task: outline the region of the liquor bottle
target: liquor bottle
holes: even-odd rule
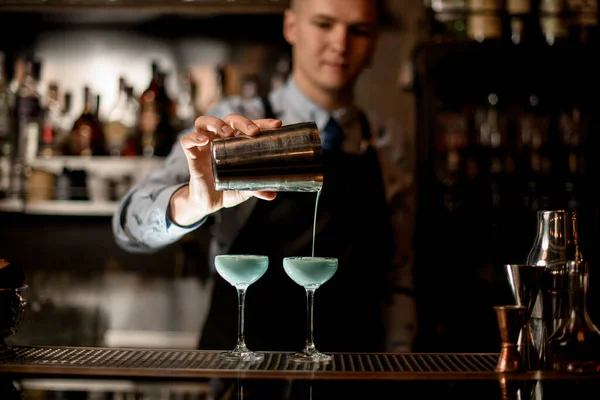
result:
[[[25,76],[17,92],[15,108],[16,113],[17,131],[18,136],[17,143],[17,157],[24,161],[29,161],[35,158],[37,154],[38,147],[41,129],[42,117],[40,96],[38,88],[41,64],[32,60],[27,60],[25,64]]]
[[[14,142],[12,107],[11,95],[5,73],[5,58],[4,53],[0,52],[0,198],[7,197],[10,185],[10,174]]]
[[[142,154],[141,145],[141,141],[138,132],[140,109],[140,104],[138,100],[134,95],[133,91],[133,87],[126,85],[125,90],[127,98],[126,109],[125,113],[122,118],[122,122],[127,128],[128,133],[123,147],[121,151],[121,156],[138,156]]]
[[[173,102],[169,97],[166,91],[165,82],[166,74],[158,70],[157,62],[151,63],[152,77],[150,84],[140,97],[140,124],[139,122],[141,141],[142,155],[147,156],[166,156],[170,150],[175,138],[175,134],[173,122],[176,118],[176,108]]]
[[[100,114],[101,106],[101,95],[96,93],[95,98],[95,105],[92,115],[93,113],[93,118],[95,119],[96,123],[100,125],[101,127],[101,118]]]
[[[565,109],[559,115],[559,141],[556,161],[558,173],[558,177],[562,185],[559,189],[558,196],[562,199],[561,206],[570,210],[578,210],[581,206],[581,202],[586,197],[582,195],[585,179],[586,166],[585,143],[583,123],[581,111],[578,107],[573,106]]]
[[[592,321],[587,311],[588,285],[589,278],[588,265],[585,261],[570,261],[565,265],[567,279],[568,299],[566,312],[556,331],[548,340],[548,355],[551,368],[558,371],[574,373],[595,373],[600,372],[600,331]]]
[[[461,219],[464,215],[464,210],[468,208],[467,203],[468,199],[466,193],[468,174],[467,164],[468,160],[467,148],[468,142],[468,115],[458,102],[449,102],[444,102],[441,110],[436,113],[435,132],[436,156],[434,162],[435,175],[440,192],[438,198],[442,203],[442,208],[449,218]]]
[[[180,87],[177,99],[177,114],[179,127],[183,129],[193,127],[195,120],[200,113],[196,104],[198,89],[198,84],[190,73],[184,73],[180,75]]]
[[[133,87],[126,84],[125,90],[127,97],[127,108],[129,111],[129,118],[132,118],[135,122],[137,126],[139,115],[139,111],[140,105],[138,99],[134,96]]]
[[[445,154],[446,156],[437,169],[436,174],[442,187],[442,198],[444,210],[449,213],[458,213],[465,208],[465,172],[464,161],[461,156],[461,153],[457,150],[450,150]]]
[[[42,132],[39,145],[39,155],[43,157],[50,157],[56,154],[55,148],[57,137],[58,139],[60,128],[61,106],[58,94],[58,84],[55,82],[49,82],[48,89],[46,96],[46,100],[43,112],[43,123]]]
[[[41,114],[40,98],[38,87],[38,80],[41,64],[31,59],[25,60],[25,75],[21,83],[16,92],[14,115],[16,126],[17,137],[16,142],[16,151],[11,172],[9,197],[16,199],[24,199],[27,192],[27,186],[28,168],[29,162],[37,156],[38,143],[40,135],[42,112]]]
[[[25,78],[26,72],[26,61],[24,57],[18,56],[15,61],[14,66],[13,78],[9,85],[9,90],[13,95],[15,99],[19,88]]]
[[[98,122],[92,108],[92,100],[89,86],[85,86],[83,93],[83,108],[81,113],[74,123],[69,136],[64,154],[78,156],[106,155],[105,140],[102,128]]]
[[[151,79],[149,85],[143,92],[140,97],[140,118],[139,122],[141,154],[145,156],[153,156],[155,152],[155,133],[159,120],[159,109],[156,103],[156,98],[158,95],[158,66],[157,62],[151,62]]]
[[[0,199],[3,199],[9,196],[10,186],[11,173],[12,167],[12,161],[10,157],[6,156],[0,156]]]
[[[104,129],[106,138],[107,149],[110,155],[116,156],[120,156],[124,148],[128,135],[129,137],[128,128],[124,122],[125,117],[127,113],[128,96],[126,90],[126,82],[124,77],[119,77],[118,84],[118,94],[115,104],[109,113],[106,125]]]
[[[550,118],[541,103],[537,93],[531,93],[528,97],[525,109],[519,120],[517,142],[517,169],[523,172],[520,176],[523,180],[520,190],[523,208],[530,214],[534,214],[537,210],[547,208],[549,204],[548,178],[550,174],[550,147],[548,138],[550,126]]]
[[[428,37],[437,42],[461,41],[466,39],[466,23],[467,7],[466,0],[432,0],[426,7],[428,27]]]
[[[511,32],[511,41],[515,44],[520,44],[523,42],[526,22],[526,16],[531,12],[530,0],[506,0],[506,8],[509,20]]]
[[[159,120],[155,134],[155,146],[154,155],[161,157],[168,155],[176,139],[176,134],[179,129],[179,123],[177,117],[177,111],[176,104],[167,93],[166,87],[167,73],[160,71],[158,74],[158,93],[156,98],[156,102],[159,112]]]
[[[566,9],[571,21],[569,25],[569,35],[571,42],[585,45],[592,44],[598,44],[600,29],[598,18],[598,0],[592,0],[581,1],[573,0],[567,0]]]
[[[541,34],[539,31],[539,22],[537,14],[532,12],[532,0],[506,0],[506,11],[508,19],[508,27],[510,30],[510,39],[514,44],[533,43],[537,43],[541,38]]]
[[[13,103],[9,89],[5,71],[5,56],[3,52],[0,52],[0,157],[12,155],[13,137],[12,111]]]
[[[501,13],[503,6],[501,0],[468,0],[467,34],[468,38],[480,42],[495,42],[501,40],[503,34]]]
[[[567,20],[565,17],[565,13],[566,9],[564,0],[540,0],[539,10],[540,12],[540,23],[542,32],[547,44],[552,46],[561,45],[569,41]]]
[[[55,144],[54,151],[55,155],[66,155],[65,151],[68,149],[68,142],[72,127],[74,122],[72,116],[71,116],[72,96],[71,92],[67,91],[63,94],[63,99],[61,103],[60,116],[59,114],[56,136],[54,140]]]
[[[474,128],[476,136],[475,141],[479,148],[479,165],[481,173],[488,178],[504,169],[503,165],[504,161],[500,150],[502,145],[506,140],[506,128],[504,115],[498,110],[499,95],[494,92],[489,92],[486,97],[485,103],[478,106],[474,114]]]

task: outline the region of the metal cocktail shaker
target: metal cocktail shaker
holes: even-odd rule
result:
[[[531,327],[535,345],[539,355],[540,369],[548,369],[548,361],[547,346],[549,337],[553,334],[562,320],[568,293],[568,284],[566,278],[566,266],[569,261],[583,262],[583,257],[579,247],[579,237],[576,211],[554,210],[554,211],[537,211],[537,231],[535,239],[526,261],[527,264],[543,267],[540,289],[530,319]]]
[[[219,138],[212,141],[210,147],[215,188],[219,190],[251,190],[301,192],[313,192],[318,191],[322,188],[323,178],[323,155],[319,130],[314,122],[304,122],[261,131],[260,135],[252,136],[240,135],[227,138]]]

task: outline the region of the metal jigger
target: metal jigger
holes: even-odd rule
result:
[[[522,359],[517,347],[517,342],[523,326],[525,324],[527,312],[527,307],[516,305],[501,305],[493,307],[496,312],[501,341],[501,350],[497,365],[495,369],[496,372],[521,372],[525,370]]]
[[[529,322],[540,290],[542,277],[544,272],[544,268],[539,266],[524,264],[506,264],[505,268],[508,280],[517,305],[527,307],[526,319],[518,340],[518,349],[523,361],[525,370],[537,370],[539,366],[539,357]]]

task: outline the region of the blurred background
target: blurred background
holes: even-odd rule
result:
[[[150,0],[0,0],[0,257],[26,267],[29,308],[18,334],[8,340],[18,344],[183,348],[195,348],[206,310],[211,283],[195,234],[154,254],[136,255],[127,253],[115,246],[109,222],[118,200],[137,179],[161,165],[177,134],[226,95],[254,96],[281,85],[289,72],[290,54],[280,32],[286,0]],[[598,236],[598,200],[593,187],[598,169],[596,159],[600,80],[597,0],[388,0],[382,34],[372,67],[360,78],[357,101],[382,128],[377,141],[390,160],[384,167],[391,202],[400,211],[393,216],[403,267],[397,278],[417,299],[418,330],[415,351],[497,351],[499,344],[493,304],[513,303],[502,265],[524,261],[534,240],[536,210],[554,208],[579,210],[583,255],[592,263],[590,299],[594,299],[595,242]]]

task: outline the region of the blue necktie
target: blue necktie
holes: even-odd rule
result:
[[[321,133],[322,139],[322,148],[326,150],[335,150],[340,148],[341,146],[343,136],[343,132],[341,127],[333,117],[330,117],[329,120],[324,128]]]

